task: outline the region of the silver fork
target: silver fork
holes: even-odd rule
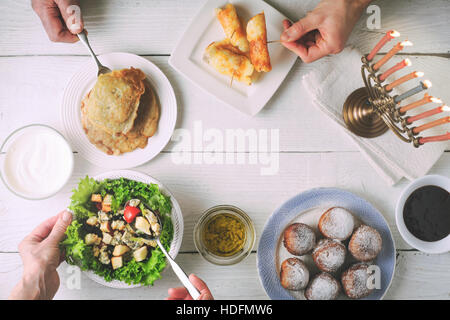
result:
[[[152,239],[156,241],[158,246],[166,257],[170,264],[174,272],[181,282],[186,288],[193,299],[196,300],[200,297],[201,293],[199,291],[190,281],[188,276],[183,270],[175,261],[167,251],[162,243],[161,244],[160,237],[161,233],[160,233]],[[162,231],[163,226],[161,218],[158,213],[152,211],[157,219]],[[148,207],[144,204],[144,207],[151,211]]]
[[[111,72],[111,71],[109,68],[102,65],[93,51],[89,43],[85,30],[83,30],[83,31],[77,34],[77,35],[80,40],[88,49],[91,55],[94,59],[97,65],[98,69],[98,74],[96,75],[100,76],[101,74],[105,74]]]

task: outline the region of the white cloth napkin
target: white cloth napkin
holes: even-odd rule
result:
[[[418,148],[414,148],[412,144],[401,141],[393,132],[389,131],[377,138],[367,139],[356,136],[347,129],[342,116],[342,108],[347,96],[356,89],[364,86],[361,74],[361,54],[355,49],[348,47],[340,54],[328,57],[315,62],[313,70],[303,77],[302,82],[309,93],[314,104],[333,121],[342,127],[346,131],[379,175],[391,185],[395,184],[404,177],[411,180],[425,175],[441,156],[446,147],[447,143],[429,143]]]

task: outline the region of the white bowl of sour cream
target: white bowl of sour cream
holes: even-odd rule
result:
[[[0,150],[0,162],[1,177],[8,189],[17,195],[26,199],[35,200],[41,200],[52,196],[61,190],[71,177],[73,170],[74,160],[73,153],[70,146],[64,137],[56,130],[46,125],[32,124],[16,130],[7,137]]]

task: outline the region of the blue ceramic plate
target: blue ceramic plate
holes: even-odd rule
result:
[[[378,300],[383,298],[392,281],[395,267],[396,257],[395,247],[392,234],[386,221],[380,212],[365,200],[347,191],[331,188],[319,188],[304,192],[288,200],[271,215],[266,223],[259,243],[257,265],[261,282],[266,292],[271,299],[294,299],[303,297],[303,292],[295,293],[285,289],[281,286],[279,278],[279,266],[283,257],[283,250],[287,252],[280,241],[284,230],[290,223],[300,221],[310,225],[316,224],[321,214],[328,208],[336,206],[345,208],[351,212],[357,220],[376,229],[381,235],[383,242],[383,248],[373,263],[381,269],[380,289],[375,289],[372,294],[364,299],[371,300]]]

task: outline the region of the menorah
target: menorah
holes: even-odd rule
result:
[[[428,103],[443,103],[440,99],[425,94],[424,98],[405,106],[398,106],[402,101],[432,86],[429,80],[421,81],[419,85],[399,95],[392,95],[393,89],[406,81],[423,76],[422,72],[413,72],[398,79],[389,84],[384,84],[385,80],[396,71],[411,65],[411,60],[405,59],[383,73],[379,72],[381,67],[406,46],[413,44],[409,41],[400,42],[376,63],[372,62],[377,52],[390,40],[400,35],[397,31],[391,30],[385,35],[369,54],[362,57],[361,73],[365,86],[354,91],[346,100],[343,107],[343,118],[350,131],[359,136],[367,138],[372,138],[380,136],[390,129],[402,140],[417,147],[429,142],[443,141],[450,140],[450,131],[442,135],[425,137],[419,136],[423,131],[450,122],[450,116],[433,121],[420,126],[415,126],[414,122],[421,120],[436,114],[450,110],[448,106],[444,105],[413,116],[406,114],[411,110]]]

